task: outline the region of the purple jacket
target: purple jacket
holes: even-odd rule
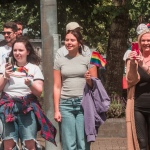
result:
[[[108,110],[110,103],[110,98],[109,98],[105,89],[102,84],[100,79],[92,77],[93,84],[93,88],[91,89],[88,85],[88,84],[85,85],[84,90],[83,96],[82,103],[81,102],[84,112],[84,117],[85,131],[87,138],[87,142],[91,142],[95,141],[95,139],[98,133],[98,128],[103,124],[106,119],[106,114],[104,113]]]

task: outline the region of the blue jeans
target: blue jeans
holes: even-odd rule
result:
[[[22,104],[20,103],[16,103],[14,107],[14,111],[15,113],[16,119],[15,121],[6,123],[5,120],[4,114],[3,113],[0,113],[0,116],[2,120],[4,129],[3,131],[2,140],[13,139],[16,144],[16,147],[18,147],[18,144],[17,144],[20,138],[22,145],[23,149],[27,149],[25,147],[25,143],[23,143],[27,140],[31,140],[32,139],[36,141],[37,144],[36,138],[37,134],[37,123],[35,115],[33,111],[28,112],[27,114],[23,114],[22,111]],[[4,108],[2,105],[0,108],[0,112],[2,112],[2,111]]]
[[[60,111],[62,116],[62,120],[60,124],[61,138],[62,142],[62,146],[63,150],[90,150],[90,143],[88,143],[86,142],[86,138],[84,128],[84,121],[83,110],[81,106],[81,98],[72,98],[70,99],[61,99],[60,102]]]

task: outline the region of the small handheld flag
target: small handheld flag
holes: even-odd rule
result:
[[[91,64],[97,65],[96,66],[101,68],[105,68],[106,64],[106,60],[100,55],[101,54],[95,51],[93,51],[91,56],[90,63]]]

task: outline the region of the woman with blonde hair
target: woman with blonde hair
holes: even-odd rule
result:
[[[127,99],[128,97],[126,111],[127,133],[127,136],[128,150],[145,150],[149,149],[146,147],[150,147],[150,67],[150,30],[146,27],[140,34],[138,37],[138,43],[140,52],[138,53],[135,51],[131,51],[127,60],[127,72],[126,76],[128,84],[128,94]]]

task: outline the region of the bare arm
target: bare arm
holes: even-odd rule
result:
[[[2,91],[8,81],[10,77],[10,75],[12,72],[12,65],[9,65],[8,62],[5,66],[5,73],[0,75],[0,91]]]
[[[40,97],[42,93],[43,89],[43,81],[41,80],[36,80],[32,82],[31,83],[31,79],[30,81],[27,77],[27,79],[25,79],[25,83],[30,89],[34,95]]]
[[[126,75],[128,86],[129,87],[133,86],[133,85],[137,84],[140,79],[140,77],[138,71],[138,65],[136,59],[134,64],[134,62],[131,61],[133,60],[127,60],[127,64]]]
[[[4,77],[2,73],[0,76],[0,91],[2,91],[9,79],[5,78]]]
[[[54,118],[57,122],[61,122],[61,116],[59,108],[60,97],[61,93],[61,72],[58,70],[54,70],[54,87],[53,91],[54,101]]]

